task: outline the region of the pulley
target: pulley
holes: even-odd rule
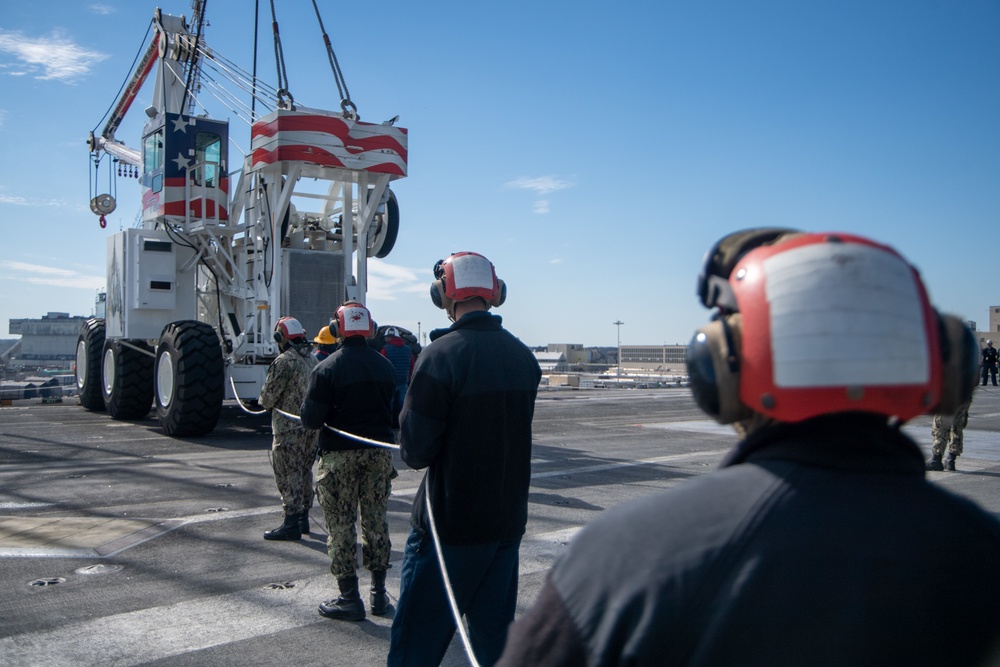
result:
[[[93,198],[90,203],[90,207],[93,213],[97,215],[102,216],[112,213],[116,208],[116,200],[111,194],[103,194]]]

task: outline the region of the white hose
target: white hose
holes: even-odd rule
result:
[[[425,499],[431,533],[450,608],[468,658],[472,667],[480,667],[476,659],[454,595],[444,560],[443,552],[437,530],[429,493],[425,487]],[[341,436],[355,441],[374,446],[389,449],[400,449],[399,445],[387,443],[363,437],[340,430],[325,424],[324,427]],[[273,409],[287,419],[301,423],[301,417],[276,408]],[[236,400],[244,410],[250,414],[256,415],[265,414],[266,410],[258,412],[251,411],[244,406],[237,395]],[[234,396],[236,394],[235,385],[233,385]]]
[[[325,428],[341,436],[361,443],[383,448],[399,450],[399,445],[384,442],[363,437],[340,430],[328,425],[324,425]],[[240,399],[236,391],[234,380],[230,376],[230,381],[233,389],[233,393],[237,402],[242,409],[249,414],[257,416],[265,414],[268,410],[253,411],[246,407]],[[275,411],[287,419],[301,423],[301,417],[297,415],[291,414],[275,407]]]
[[[437,531],[436,524],[430,500],[429,486],[425,481],[425,498],[430,528],[449,604],[468,658],[472,667],[480,667],[476,659],[459,611],[444,561],[443,552]]]

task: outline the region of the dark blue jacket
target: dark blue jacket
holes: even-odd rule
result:
[[[578,534],[551,572],[534,606],[512,626],[500,665],[744,665],[793,666],[997,664],[1000,636],[1000,522],[973,503],[925,480],[923,456],[914,442],[880,417],[838,415],[766,428],[740,445],[719,471],[685,482],[670,490],[611,510]]]
[[[393,443],[391,404],[395,388],[394,370],[390,362],[377,351],[369,347],[363,337],[353,336],[345,339],[337,350],[321,362],[312,372],[307,393],[300,410],[300,416],[305,427],[315,429],[328,425],[346,432],[381,442]],[[319,438],[319,447],[322,452],[346,450],[372,446],[342,436],[322,427]]]
[[[531,350],[501,327],[501,318],[480,310],[466,315],[448,329],[431,333],[432,343],[418,356],[400,418],[401,458],[413,469],[429,468],[415,496],[411,524],[426,531],[425,493],[430,493],[437,528],[443,542],[451,544],[477,544],[520,539],[526,527],[531,453],[531,425],[541,370]]]
[[[398,337],[394,338],[387,337],[385,345],[382,350],[382,354],[391,362],[395,370],[395,377],[397,385],[408,383],[414,363],[412,351],[403,339]]]

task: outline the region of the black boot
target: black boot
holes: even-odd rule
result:
[[[371,613],[376,616],[382,616],[388,613],[391,608],[385,586],[386,574],[385,569],[371,572],[372,578],[370,602],[371,606]]]
[[[283,524],[278,528],[264,532],[264,540],[292,541],[301,539],[301,531],[299,527],[299,514],[285,515]]]
[[[310,510],[306,509],[298,515],[299,527],[301,534],[306,535],[310,534],[310,526],[309,511]]]
[[[323,602],[319,604],[319,612],[322,616],[336,620],[357,621],[363,620],[366,615],[364,606],[359,593],[357,575],[345,578],[338,579],[338,584],[340,591],[340,596],[336,599]]]
[[[932,458],[926,463],[926,470],[931,471],[943,471],[944,469],[942,461],[942,454],[932,454]]]
[[[956,469],[955,464],[956,454],[949,452],[947,457],[944,461],[943,468],[946,471],[955,471]]]

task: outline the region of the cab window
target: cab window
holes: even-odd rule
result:
[[[206,132],[197,132],[196,137],[196,154],[195,159],[196,167],[193,174],[195,184],[210,187],[217,187],[218,174],[221,158],[221,140],[218,134]]]
[[[163,135],[163,130],[161,129],[146,136],[143,142],[143,172],[147,174],[158,170],[162,170],[163,166],[163,148],[164,144]],[[162,179],[154,180],[153,191],[159,191],[162,187]]]

